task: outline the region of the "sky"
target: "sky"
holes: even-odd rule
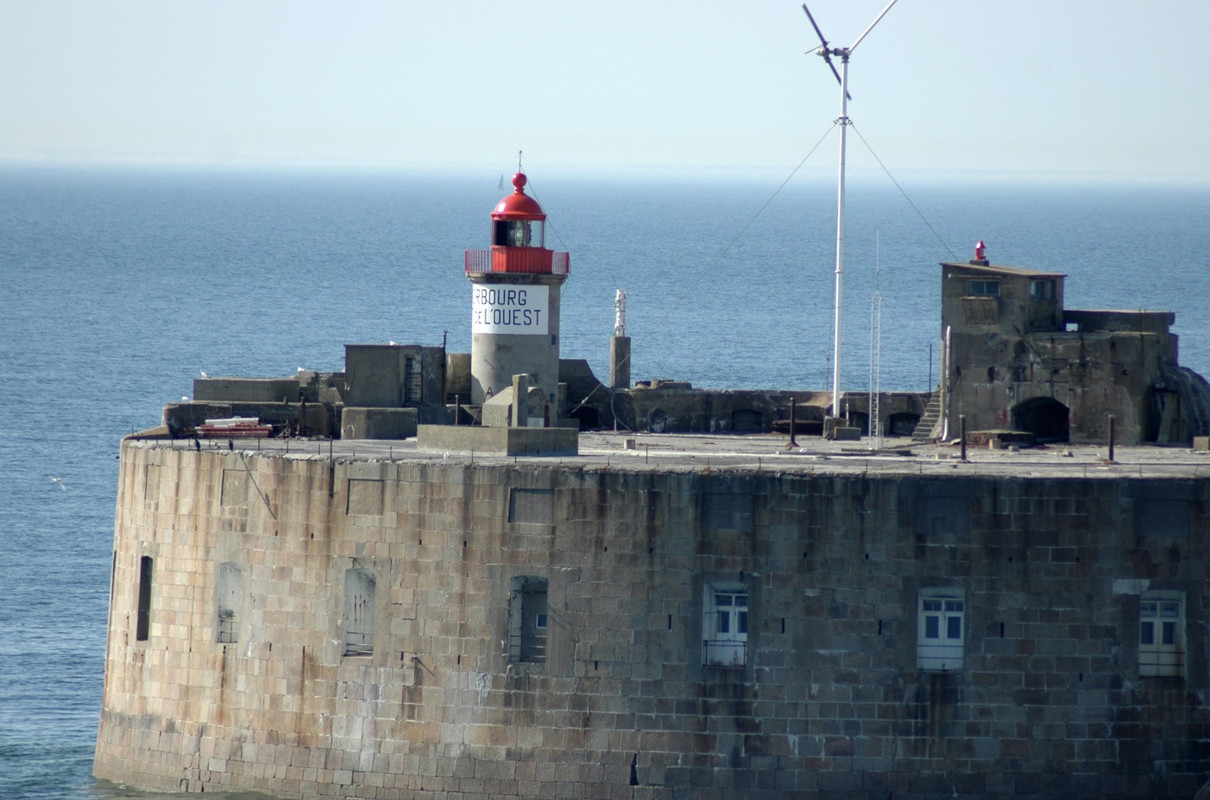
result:
[[[795,0],[618,0],[614,2],[462,0],[317,2],[308,0],[5,0],[0,5],[0,161],[11,161],[505,171],[523,150],[528,170],[634,175],[783,176],[806,158],[820,169],[835,163],[835,144],[816,145],[836,129],[841,94],[834,78],[813,50],[820,43]],[[896,175],[972,176],[1210,184],[1210,108],[1204,84],[1210,76],[1210,4],[1204,0],[900,0],[853,52],[850,66],[850,169],[857,175],[885,167]],[[850,45],[883,8],[887,0],[811,0],[811,11],[834,47]]]

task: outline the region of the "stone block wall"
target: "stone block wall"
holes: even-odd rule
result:
[[[582,462],[355,461],[191,450],[129,440],[123,444],[106,680],[95,770],[103,778],[157,790],[257,790],[282,796],[485,800],[489,798],[1070,798],[1189,798],[1210,773],[1205,616],[1210,489],[1207,480],[1122,480],[802,474],[606,467]],[[1179,599],[1183,665],[1171,678],[1141,675],[1140,619],[1155,596]],[[940,592],[962,601],[961,666],[944,671],[920,669],[924,598]],[[708,666],[703,643],[717,635],[706,609],[719,586],[746,600],[745,634],[736,666]],[[523,596],[518,579],[545,590],[541,616],[520,614],[543,629],[542,659],[518,660],[509,644]],[[350,630],[360,623],[371,653],[348,656]]]

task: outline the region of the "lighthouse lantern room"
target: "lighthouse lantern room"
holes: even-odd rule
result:
[[[569,253],[552,251],[545,247],[546,214],[535,200],[524,192],[528,178],[519,171],[513,178],[514,192],[501,200],[491,213],[491,247],[486,250],[467,250],[465,256],[465,271],[472,284],[471,404],[479,405],[513,386],[514,375],[528,375],[527,384],[540,390],[544,403],[542,418],[555,425],[558,414],[558,384],[560,287],[569,274]]]

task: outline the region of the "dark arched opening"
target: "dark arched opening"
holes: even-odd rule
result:
[[[588,406],[582,406],[570,413],[570,417],[577,420],[579,430],[584,431],[598,429],[600,426],[598,409]]]
[[[762,414],[758,411],[748,409],[734,410],[731,416],[731,430],[736,433],[759,433],[763,431],[763,419]]]
[[[889,415],[886,434],[893,436],[909,436],[913,434],[920,420],[920,416],[916,414],[907,412],[902,412]]]
[[[1013,429],[1030,433],[1040,442],[1067,442],[1069,438],[1069,410],[1064,404],[1050,397],[1036,397],[1018,404],[1012,411]]]

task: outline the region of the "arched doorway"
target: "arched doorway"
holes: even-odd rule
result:
[[[1051,397],[1038,397],[1024,401],[1012,409],[1012,425],[1015,430],[1031,433],[1039,442],[1067,442],[1069,438],[1069,410],[1065,405]]]

